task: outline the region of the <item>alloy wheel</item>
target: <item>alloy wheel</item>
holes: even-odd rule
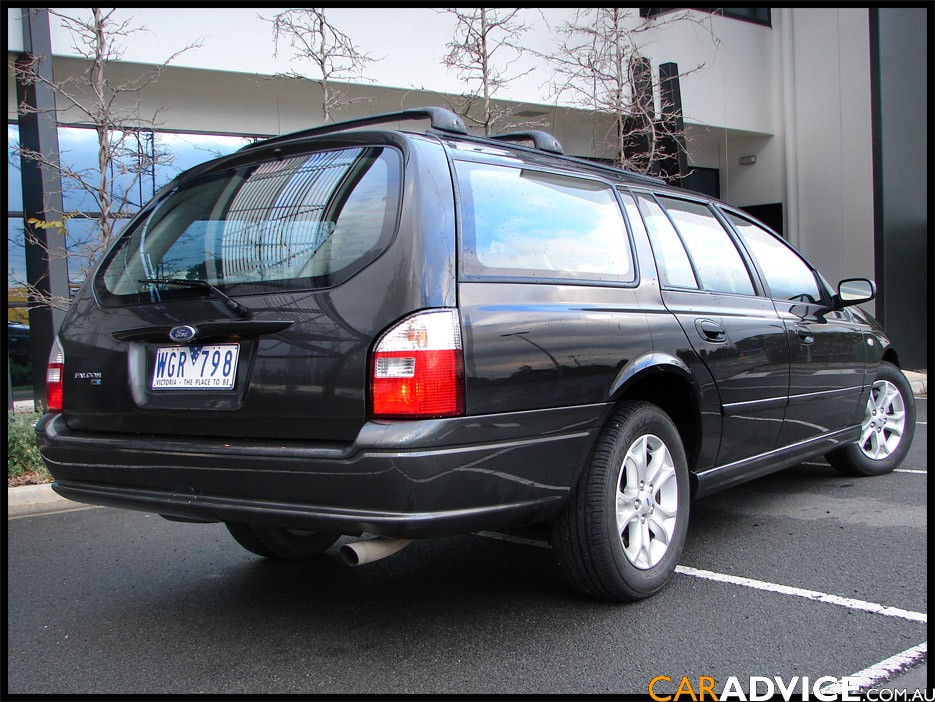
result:
[[[664,442],[655,435],[647,434],[637,438],[628,449],[620,469],[617,481],[616,520],[625,555],[634,566],[642,570],[653,568],[664,556],[675,531],[678,508],[678,493],[674,461]]]
[[[905,409],[903,396],[895,385],[887,380],[878,380],[873,384],[861,427],[862,431],[859,445],[863,453],[872,460],[884,459],[896,450],[902,439],[905,426]]]

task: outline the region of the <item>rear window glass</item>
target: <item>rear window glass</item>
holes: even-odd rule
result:
[[[545,279],[627,282],[635,278],[630,245],[621,211],[611,187],[601,182],[522,168],[463,162],[456,163],[461,199],[463,270],[468,275],[523,277]]]
[[[238,168],[181,186],[159,203],[124,236],[102,268],[97,281],[102,296],[127,301],[156,301],[191,294],[190,288],[139,282],[144,279],[202,280],[237,294],[330,286],[344,281],[380,254],[392,237],[399,202],[401,161],[397,151],[387,148],[352,148],[295,156]]]
[[[639,194],[638,199],[653,250],[662,286],[695,289],[699,288],[692,266],[680,237],[669,219],[657,202],[647,195]]]
[[[702,204],[668,198],[660,197],[659,201],[663,204],[677,228],[697,270],[703,288],[709,291],[753,295],[754,289],[749,274],[737,249],[724,228],[709,209]]]

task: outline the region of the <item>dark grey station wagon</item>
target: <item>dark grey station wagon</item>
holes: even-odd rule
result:
[[[73,500],[154,512],[182,522],[224,522],[240,545],[267,558],[315,557],[344,536],[376,535],[342,547],[348,560],[362,562],[386,555],[415,538],[547,524],[562,570],[578,591],[609,600],[637,599],[659,591],[672,573],[684,544],[691,500],[823,454],[844,472],[868,476],[891,471],[906,455],[914,429],[914,404],[895,352],[880,327],[857,306],[876,294],[871,280],[849,279],[833,288],[781,238],[740,210],[654,179],[561,155],[561,145],[542,131],[483,138],[468,135],[458,116],[439,108],[425,108],[330,125],[263,141],[185,172],[171,183],[127,226],[73,302],[48,362],[48,411],[37,425],[38,441],[58,493]],[[424,132],[371,128],[410,120],[432,121]]]

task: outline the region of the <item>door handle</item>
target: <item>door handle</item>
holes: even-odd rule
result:
[[[796,327],[796,331],[802,344],[812,344],[815,339],[813,334],[808,328],[804,327]]]
[[[727,337],[726,332],[720,324],[712,320],[706,319],[697,319],[695,322],[696,329],[702,338],[707,341],[718,343],[722,343],[726,341]]]

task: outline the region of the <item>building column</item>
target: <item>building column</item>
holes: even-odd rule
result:
[[[57,130],[55,93],[46,83],[39,81],[23,82],[17,70],[17,100],[20,107],[18,119],[21,149],[40,155],[42,160],[21,156],[27,283],[36,290],[39,297],[69,299],[65,238],[59,228],[49,229],[29,223],[31,218],[41,223],[61,221],[63,211],[60,175],[50,163],[57,163],[59,155]],[[37,294],[29,296],[29,314],[34,400],[37,411],[45,406],[45,382],[47,361],[52,343],[66,312],[37,302]],[[17,59],[18,68],[33,65],[36,72],[48,81],[52,81],[52,53],[48,12],[44,9],[22,8],[24,51]]]

